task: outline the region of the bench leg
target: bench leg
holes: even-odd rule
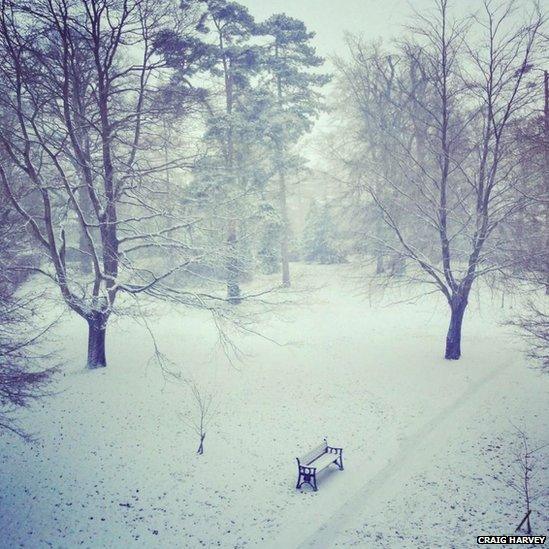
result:
[[[298,479],[296,485],[296,489],[300,489],[304,484],[308,484],[312,487],[314,491],[317,491],[316,472],[306,473],[300,471],[298,475]]]
[[[336,462],[336,463],[341,471],[342,470],[345,468],[343,466],[342,451],[339,456],[338,462]]]

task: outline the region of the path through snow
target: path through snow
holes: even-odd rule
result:
[[[366,516],[369,522],[375,522],[375,517],[383,512],[384,501],[398,497],[407,481],[424,468],[438,450],[446,448],[450,437],[455,435],[453,424],[463,424],[474,418],[479,406],[491,391],[491,385],[510,365],[502,367],[498,365],[463,394],[458,395],[450,405],[439,413],[423,427],[406,439],[397,455],[392,458],[388,464],[364,485],[347,501],[299,544],[294,542],[299,538],[291,535],[287,543],[278,541],[274,547],[287,547],[294,545],[302,549],[309,548],[324,549],[328,547],[335,547],[342,534],[351,530],[362,522]]]

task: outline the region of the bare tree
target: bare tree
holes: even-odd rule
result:
[[[50,325],[46,323],[42,327],[37,320],[36,308],[40,296],[35,293],[21,291],[21,272],[17,270],[18,262],[15,255],[21,250],[20,245],[21,235],[25,230],[3,202],[0,206],[0,431],[5,430],[10,431],[26,439],[30,438],[29,433],[18,423],[16,415],[18,410],[26,406],[33,400],[46,395],[46,386],[55,370],[51,357],[39,351],[40,343]],[[42,367],[42,362],[49,362],[50,366],[46,368]]]
[[[47,395],[45,387],[55,371],[55,367],[40,368],[38,364],[46,360],[51,362],[51,358],[36,351],[37,345],[47,329],[38,327],[34,321],[35,309],[37,301],[36,296],[15,297],[3,284],[0,293],[0,430],[5,429],[15,433],[24,438],[30,438],[26,430],[19,425],[16,416],[17,410],[28,405],[31,401]]]
[[[521,429],[516,428],[517,433],[518,445],[516,452],[514,464],[515,465],[514,472],[517,476],[506,480],[507,485],[517,492],[520,496],[524,505],[522,519],[516,530],[525,528],[528,534],[532,533],[531,521],[532,505],[541,495],[546,495],[547,489],[542,486],[536,485],[536,475],[540,460],[540,453],[546,446],[534,448],[530,445],[527,435]]]
[[[532,359],[538,362],[545,371],[549,371],[549,315],[539,307],[530,301],[527,313],[520,316],[511,323],[515,326],[518,326],[521,330],[526,341],[529,346],[528,352],[528,356]]]
[[[10,202],[32,233],[48,262],[39,266],[27,265],[28,269],[45,275],[57,285],[66,304],[88,323],[88,368],[106,367],[105,340],[106,328],[119,294],[168,293],[194,306],[202,306],[204,300],[193,294],[158,287],[169,282],[171,274],[183,268],[203,253],[188,246],[178,235],[186,230],[189,222],[167,213],[157,199],[155,185],[166,169],[162,153],[161,124],[156,124],[164,107],[156,85],[160,63],[154,51],[155,38],[170,16],[171,4],[152,0],[41,0],[26,1],[0,0],[0,108],[11,122],[0,127],[0,183]],[[156,251],[160,254],[169,250],[177,260],[168,270],[144,261],[143,253]],[[81,269],[81,265],[71,260],[71,253],[81,253],[91,269]],[[185,166],[188,160],[180,157],[169,162],[172,168]]]
[[[530,85],[537,90],[543,90],[527,115],[517,125],[515,143],[519,155],[522,175],[520,193],[528,197],[525,208],[518,215],[502,223],[499,230],[506,233],[507,244],[499,250],[503,257],[501,263],[511,265],[502,271],[506,284],[527,297],[525,311],[509,323],[520,328],[529,347],[528,356],[536,361],[546,370],[549,366],[549,316],[543,300],[539,295],[542,290],[547,294],[549,290],[548,278],[549,274],[549,86],[548,73],[536,66],[531,66],[528,71],[530,75]]]
[[[192,397],[193,408],[190,412],[190,416],[182,415],[182,419],[188,424],[199,437],[199,442],[197,454],[202,455],[204,452],[204,442],[208,429],[215,414],[215,409],[213,405],[215,401],[213,394],[200,388],[196,382],[191,380],[184,380],[185,384],[190,389]]]
[[[348,83],[357,72],[368,81],[387,82],[389,74],[398,93],[384,96],[386,111],[404,113],[405,118],[398,127],[377,124],[373,138],[391,143],[391,170],[374,161],[367,162],[368,171],[359,178],[359,186],[378,208],[386,225],[396,237],[395,250],[414,263],[436,290],[444,293],[450,308],[450,323],[446,339],[445,358],[455,360],[461,357],[461,328],[471,289],[477,278],[501,267],[491,260],[498,244],[494,234],[498,225],[524,207],[525,197],[516,191],[521,176],[509,129],[532,99],[532,91],[525,76],[534,58],[544,19],[535,5],[528,21],[523,24],[514,23],[518,7],[514,2],[496,4],[486,0],[480,13],[471,22],[454,20],[449,14],[449,0],[436,0],[434,13],[416,15],[412,38],[399,45],[397,54],[355,59],[350,70],[343,71],[343,81]],[[360,113],[371,108],[360,95],[363,86],[349,83]],[[477,43],[469,32],[470,24],[483,35],[482,43]]]

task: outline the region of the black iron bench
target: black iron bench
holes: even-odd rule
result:
[[[317,473],[335,463],[343,471],[342,448],[332,447],[327,444],[326,438],[323,443],[316,447],[300,458],[296,458],[298,466],[298,480],[295,488],[298,489],[304,484],[308,484],[312,487],[314,491],[317,491]]]

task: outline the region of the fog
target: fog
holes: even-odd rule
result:
[[[549,242],[549,97],[547,12],[536,1],[480,0],[344,0],[69,0],[2,0],[0,22],[0,547],[66,547],[387,548],[472,547],[514,532],[524,544],[543,543],[549,524],[547,459]]]

